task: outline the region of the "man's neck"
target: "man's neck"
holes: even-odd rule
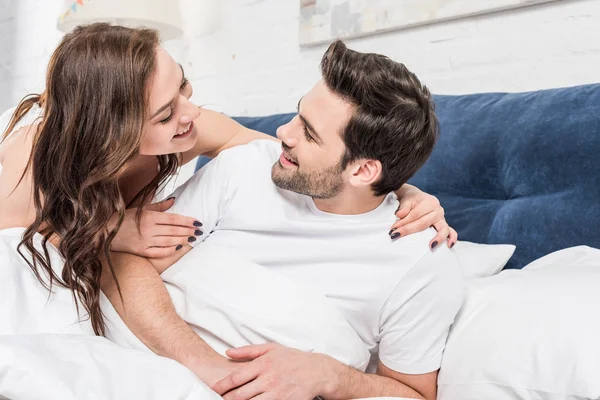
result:
[[[327,199],[313,199],[316,207],[321,211],[334,214],[345,215],[355,215],[367,213],[377,208],[382,203],[386,196],[375,196],[371,190],[360,192],[353,191],[346,189],[333,198]]]

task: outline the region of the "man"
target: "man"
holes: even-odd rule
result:
[[[248,361],[212,387],[226,399],[310,399],[317,396],[335,399],[388,396],[435,399],[437,374],[448,331],[462,302],[462,279],[454,254],[445,246],[436,246],[431,252],[428,241],[436,234],[431,230],[400,238],[397,232],[382,233],[382,228],[391,224],[399,204],[394,194],[423,164],[430,155],[438,135],[438,125],[429,91],[402,65],[380,55],[355,53],[338,40],[331,45],[322,60],[322,80],[299,101],[297,117],[276,132],[282,144],[267,140],[257,141],[225,151],[176,191],[173,211],[193,216],[204,223],[202,241],[233,250],[251,261],[310,285],[324,295],[340,310],[371,352],[371,365],[366,373],[348,367],[328,356],[304,352],[270,344],[231,350],[227,355],[233,359]],[[174,354],[182,340],[153,341],[152,336],[182,337],[183,327],[174,320],[165,322],[146,335],[152,349],[160,354]],[[169,267],[175,260],[152,260],[159,272]],[[233,367],[224,364],[214,376]],[[148,304],[159,312],[162,304]],[[119,275],[123,292],[128,291]]]

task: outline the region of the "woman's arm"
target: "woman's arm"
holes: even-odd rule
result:
[[[182,155],[184,164],[200,155],[205,155],[210,157],[214,157],[224,150],[238,145],[245,144],[258,139],[263,139],[278,140],[275,138],[266,134],[246,128],[229,117],[221,113],[206,109],[202,109],[200,116],[193,122],[198,132],[198,140],[193,148]]]
[[[237,369],[239,365],[218,354],[203,341],[177,313],[165,286],[157,271],[148,260],[131,254],[112,252],[111,257],[115,274],[119,283],[120,293],[105,260],[102,276],[101,288],[125,323],[134,334],[156,354],[176,360],[192,371],[206,384],[211,385]]]
[[[432,250],[447,240],[447,246],[452,248],[458,239],[458,235],[456,231],[448,225],[444,217],[444,210],[439,201],[436,197],[422,191],[416,187],[409,184],[404,184],[400,189],[395,192],[398,198],[400,205],[396,213],[398,220],[392,227],[389,233],[392,239],[422,231],[432,226],[438,233],[430,242],[430,247]]]

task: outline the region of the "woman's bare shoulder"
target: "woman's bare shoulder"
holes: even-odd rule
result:
[[[8,135],[7,138],[0,143],[0,154],[7,154],[13,150],[26,150],[31,151],[36,124],[32,124],[18,128],[20,129],[15,130]]]
[[[31,132],[31,126],[26,126],[13,132],[7,139],[3,141],[0,150],[0,229],[18,226],[28,226],[32,221],[35,215],[35,209],[33,206],[31,192],[32,188],[31,183],[31,173],[23,174],[26,168],[31,152],[33,140]]]

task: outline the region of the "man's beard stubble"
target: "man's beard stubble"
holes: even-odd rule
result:
[[[309,196],[316,199],[329,199],[338,195],[343,190],[343,182],[341,174],[342,171],[341,164],[336,165],[314,173],[304,173],[297,170],[287,170],[278,161],[273,165],[271,174],[273,183],[277,186],[282,189]]]

